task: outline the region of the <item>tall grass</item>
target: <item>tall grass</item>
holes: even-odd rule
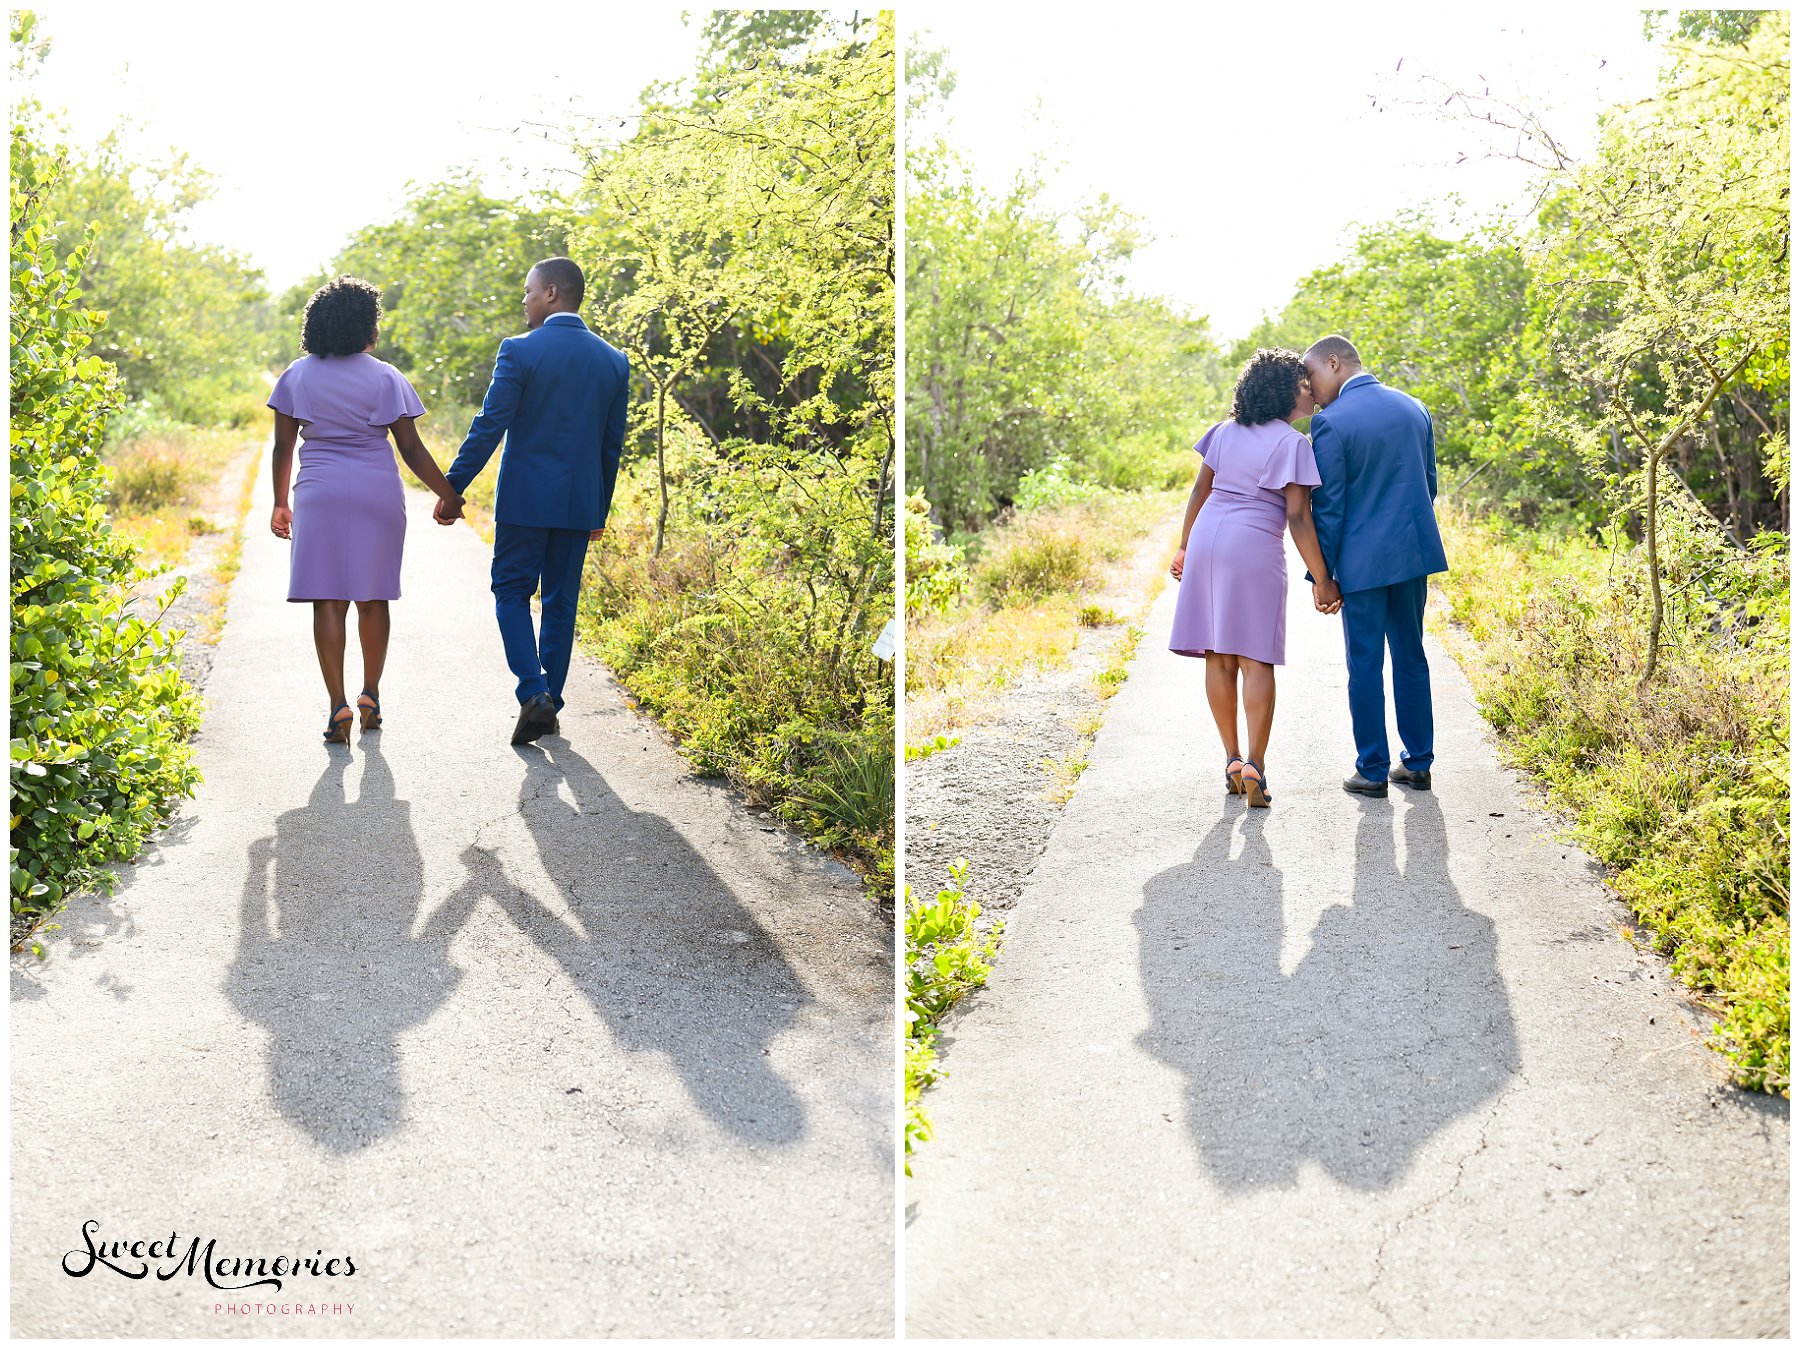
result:
[[[1039,502],[971,537],[953,542],[933,538],[922,497],[909,500],[907,514],[907,653],[908,741],[920,745],[979,716],[985,703],[1029,671],[1062,666],[1076,646],[1082,629],[1127,623],[1153,593],[1161,574],[1141,575],[1132,566],[1152,530],[1167,523],[1183,496],[1177,491],[1124,492],[1083,486],[1078,492],[1042,491],[1032,498]]]

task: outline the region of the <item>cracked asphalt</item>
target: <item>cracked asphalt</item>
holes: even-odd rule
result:
[[[947,1079],[926,1096],[938,1137],[913,1158],[905,1234],[908,1332],[920,1337],[1427,1336],[1775,1336],[1789,1333],[1788,1102],[1729,1087],[1724,1062],[1704,1046],[1705,1014],[1620,933],[1629,917],[1590,858],[1562,840],[1531,786],[1501,766],[1466,681],[1438,644],[1430,642],[1438,737],[1434,792],[1355,799],[1338,786],[1353,766],[1340,623],[1312,612],[1308,587],[1294,585],[1269,769],[1274,807],[1254,813],[1222,791],[1223,761],[1203,696],[1203,665],[1165,650],[1175,587],[1155,602],[1138,656],[1093,746],[1089,766],[1010,914],[1006,947],[987,988],[965,1002],[943,1037]]]
[[[492,614],[487,550],[468,529],[434,526],[427,497],[411,496],[405,569],[383,699],[388,726],[346,748],[319,744],[325,713],[305,606],[285,604],[287,546],[266,531],[270,489],[260,482],[196,748],[206,784],[111,896],[76,901],[47,940],[48,960],[12,960],[12,1333],[29,1336],[885,1336],[893,1332],[893,934],[852,877],[688,766],[599,666],[577,657],[559,735],[517,750],[507,743],[517,711]],[[350,1257],[356,1273],[287,1274],[278,1289],[230,1272],[133,1279],[144,1259],[82,1269],[88,1220],[96,1240],[213,1239],[218,1258]]]

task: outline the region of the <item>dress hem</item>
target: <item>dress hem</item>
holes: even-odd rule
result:
[[[1231,655],[1253,660],[1274,666],[1285,666],[1285,659],[1270,660],[1262,656],[1239,651],[1226,651],[1215,648],[1197,649],[1181,648],[1172,646],[1168,649],[1174,654],[1186,657],[1203,658],[1209,655]]]
[[[287,596],[287,603],[307,603],[325,600],[339,600],[352,603],[385,602],[400,599],[400,594],[390,595],[354,597],[339,595],[315,596]]]

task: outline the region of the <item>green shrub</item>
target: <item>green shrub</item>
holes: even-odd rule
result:
[[[173,446],[158,441],[130,445],[112,463],[111,506],[117,514],[148,511],[183,503],[192,484],[192,474]]]
[[[977,922],[983,910],[966,891],[968,861],[960,858],[949,867],[950,885],[938,890],[932,900],[915,900],[907,887],[905,918],[907,978],[907,1043],[905,1059],[905,1151],[910,1159],[916,1145],[933,1137],[932,1125],[921,1101],[924,1090],[943,1075],[937,1063],[935,1044],[939,1019],[962,997],[985,984],[1000,945],[1001,923],[984,931]]]
[[[780,812],[787,819],[808,825],[810,835],[824,847],[846,850],[879,860],[884,842],[892,839],[895,801],[895,777],[891,735],[878,741],[871,736],[827,748],[811,771],[796,781]]]
[[[1096,559],[1080,534],[1064,521],[1027,517],[999,530],[975,569],[976,590],[990,603],[999,606],[1024,604],[1076,589],[1088,578]]]
[[[874,536],[863,462],[813,456],[799,473],[758,469],[765,457],[794,461],[796,453],[779,446],[742,446],[726,461],[705,441],[684,435],[670,455],[672,513],[664,549],[654,552],[657,483],[654,461],[638,461],[621,471],[604,540],[590,548],[580,621],[585,638],[643,706],[669,728],[699,771],[723,775],[858,867],[880,898],[893,894],[893,664],[875,658],[869,645],[893,608],[892,540]]]
[[[1043,466],[1026,472],[1020,479],[1013,498],[1013,506],[1020,512],[1091,499],[1105,493],[1107,489],[1101,485],[1073,477],[1068,456],[1059,455]]]
[[[963,563],[964,548],[937,539],[929,515],[930,506],[921,494],[913,493],[906,499],[904,520],[906,555],[906,612],[909,617],[945,612],[966,592],[971,576]]]
[[[99,458],[107,417],[119,402],[117,374],[86,350],[102,320],[81,306],[77,286],[87,247],[59,259],[45,228],[44,197],[61,166],[15,125],[12,139],[11,448],[11,895],[15,923],[39,920],[84,886],[111,883],[105,862],[132,857],[175,799],[190,793],[198,778],[183,740],[198,724],[198,700],[180,679],[170,634],[131,614],[126,589],[148,575],[105,521],[108,472]]]

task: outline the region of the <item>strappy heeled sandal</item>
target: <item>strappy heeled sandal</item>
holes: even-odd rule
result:
[[[1240,765],[1244,762],[1241,757],[1233,755],[1228,761],[1225,769],[1226,787],[1227,794],[1236,796],[1244,793],[1244,786],[1240,769],[1234,772],[1232,768],[1233,763]]]
[[[1256,769],[1256,777],[1248,776],[1247,771],[1242,777],[1243,790],[1248,799],[1248,805],[1253,808],[1267,808],[1273,800],[1272,793],[1267,790],[1266,780],[1262,766],[1254,761],[1245,760],[1246,769]]]
[[[348,703],[340,705],[333,711],[323,734],[325,744],[350,744],[350,726],[354,718]]]
[[[359,695],[356,707],[360,717],[360,729],[365,732],[374,729],[382,729],[382,716],[379,700],[365,688]],[[364,706],[362,701],[366,697],[369,701],[369,706]]]

